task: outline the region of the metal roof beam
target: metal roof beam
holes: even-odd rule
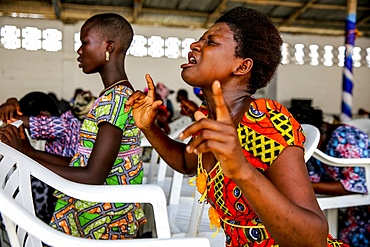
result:
[[[285,21],[280,25],[282,26],[290,26],[292,22],[293,22],[302,14],[316,2],[318,0],[311,0],[309,1],[301,7],[295,12]]]
[[[224,12],[227,7],[228,0],[222,0],[217,7],[208,17],[206,22],[205,23],[204,27],[206,28],[213,24],[216,19]]]
[[[52,0],[52,6],[53,4],[55,14],[57,19],[61,19],[61,4],[60,0]]]
[[[132,22],[136,24],[137,18],[139,14],[142,10],[143,2],[142,0],[134,0],[133,9],[133,13]]]
[[[273,6],[274,5],[288,7],[294,7],[298,8],[303,6],[307,3],[301,2],[289,1],[269,0],[228,0],[231,2],[241,3],[245,3],[257,5],[269,5]],[[309,8],[316,9],[339,10],[342,10],[346,11],[347,7],[342,5],[330,4],[314,4]],[[370,10],[370,7],[366,6],[357,6],[357,10],[365,11]]]

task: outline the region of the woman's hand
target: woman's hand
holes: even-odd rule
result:
[[[1,141],[19,151],[27,155],[28,156],[30,156],[33,151],[35,150],[31,145],[22,125],[18,128],[10,124],[6,126],[1,128],[0,129],[0,141]]]
[[[21,116],[23,115],[21,111],[20,112],[20,107],[17,99],[15,98],[9,98],[7,101],[0,106],[0,119],[7,123],[8,123],[12,122],[16,120],[16,116]]]
[[[181,109],[180,114],[191,117],[194,122],[194,119],[195,121],[194,114],[199,108],[199,106],[195,103],[194,102],[187,99],[183,99],[182,101],[181,99],[181,106],[180,104]]]
[[[157,118],[157,114],[158,108],[163,102],[159,100],[155,100],[156,96],[155,87],[153,81],[149,74],[146,74],[146,79],[148,87],[148,93],[146,94],[140,91],[137,91],[131,95],[125,104],[125,109],[126,113],[132,107],[132,113],[134,117],[136,125],[141,129],[150,129],[155,122]]]
[[[185,130],[180,136],[182,140],[195,133],[201,133],[189,143],[186,150],[190,153],[201,153],[212,152],[220,163],[224,174],[232,179],[240,174],[240,167],[247,163],[240,145],[235,126],[231,118],[224,100],[219,82],[215,81],[212,86],[216,108],[216,120],[208,119],[201,112],[197,111],[195,115],[196,122]]]
[[[10,124],[6,126],[1,128],[0,129],[0,141],[1,141],[14,148],[21,152],[26,154],[33,149],[24,131],[23,125],[18,128]]]

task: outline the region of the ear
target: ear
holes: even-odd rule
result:
[[[250,58],[244,58],[246,59],[241,59],[239,65],[238,63],[238,67],[233,72],[234,75],[245,75],[252,71],[253,64],[253,60]]]
[[[111,40],[107,40],[106,43],[107,43],[106,50],[110,53],[112,53],[115,47],[115,42]]]

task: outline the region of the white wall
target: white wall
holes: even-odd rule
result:
[[[319,106],[324,112],[338,114],[341,110],[342,83],[343,79],[343,68],[336,65],[328,67],[322,65],[316,66],[312,66],[308,64],[298,65],[291,63],[279,67],[277,75],[277,82],[276,99],[285,105],[289,106],[291,98],[312,98],[314,106]],[[370,110],[370,68],[364,66],[357,68],[353,67],[354,78],[353,101],[353,114],[357,114],[358,109],[362,107]],[[301,35],[294,35],[282,34],[284,42],[291,44],[301,43],[307,46],[311,44],[316,44],[322,47],[325,45],[331,45],[335,47],[344,45],[344,37],[319,36]],[[354,45],[362,47],[370,47],[370,39],[359,38]]]
[[[21,28],[27,26],[35,26],[41,29],[49,27],[61,30],[63,34],[63,50],[55,53],[43,51],[32,52],[23,49],[11,50],[0,48],[0,103],[5,101],[9,96],[21,97],[31,90],[38,90],[46,92],[53,91],[59,96],[68,99],[72,97],[74,90],[78,87],[91,90],[96,96],[102,89],[102,84],[98,75],[86,75],[77,66],[77,55],[74,51],[73,45],[73,34],[78,32],[82,23],[74,25],[65,25],[58,21],[49,21],[0,17],[0,26],[10,24]],[[327,113],[339,113],[342,81],[342,68],[336,66],[332,67],[288,64],[279,67],[275,82],[265,90],[266,95],[279,101],[288,107],[291,98],[313,98],[313,104],[322,108]],[[154,80],[163,82],[171,89],[176,91],[181,88],[187,89],[191,98],[195,101],[200,102],[192,93],[192,88],[183,82],[180,76],[180,65],[186,61],[185,59],[154,58],[148,57],[143,58],[128,56],[126,60],[126,68],[131,82],[138,89],[143,89],[146,85],[144,77],[146,73],[151,74]],[[370,69],[365,67],[354,68],[355,79],[354,102],[353,112],[357,112],[358,107],[364,107],[370,110],[370,99],[368,95],[370,91]],[[140,34],[145,36],[158,35],[164,37],[176,36],[181,39],[190,37],[198,39],[205,30],[197,30],[174,28],[152,27],[133,25],[135,34]],[[299,43],[324,45],[329,44],[335,47],[343,44],[345,39],[338,37],[312,36],[299,36],[283,34],[284,42],[292,44]],[[370,39],[359,38],[355,44],[364,47],[370,47]],[[174,94],[169,97],[178,109]]]

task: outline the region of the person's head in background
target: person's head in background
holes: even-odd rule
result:
[[[36,117],[41,116],[59,116],[61,115],[57,105],[54,99],[45,93],[36,91],[35,92],[31,92],[27,94],[19,100],[19,104],[21,111],[22,112],[24,116],[32,116]]]
[[[174,93],[174,91],[169,89],[168,88],[164,83],[160,82],[158,82],[156,86],[156,94],[157,92],[160,96],[162,101],[163,101],[167,100],[168,96],[173,93]]]
[[[129,22],[120,15],[112,13],[107,13],[103,14],[98,14],[93,16],[86,21],[81,28],[80,37],[82,45],[77,51],[79,55],[77,60],[80,62],[79,67],[81,67],[84,73],[88,74],[95,73],[100,73],[104,83],[109,78],[114,77],[127,78],[124,65],[124,60],[133,38],[133,30]]]
[[[215,23],[198,41],[191,44],[191,51],[189,54],[189,63],[182,66],[183,70],[181,75],[185,82],[194,87],[200,87],[208,100],[206,90],[212,92],[211,86],[215,80],[220,81],[222,88],[225,90],[244,91],[246,95],[252,95],[259,89],[264,87],[269,83],[281,61],[281,54],[280,49],[282,40],[278,31],[270,19],[258,11],[243,7],[236,7],[220,17]],[[224,89],[227,84],[230,88]]]
[[[184,89],[180,89],[180,91],[179,89],[177,93],[176,100],[177,102],[181,103],[181,101],[185,99],[186,101],[188,98],[188,92]]]
[[[318,149],[325,149],[328,142],[331,137],[333,131],[337,128],[343,124],[331,124],[324,121],[324,115],[322,110],[316,107],[313,107],[309,105],[302,104],[298,104],[293,106],[288,109],[294,118],[301,124],[310,124],[318,128],[320,132],[320,141],[318,145]]]

